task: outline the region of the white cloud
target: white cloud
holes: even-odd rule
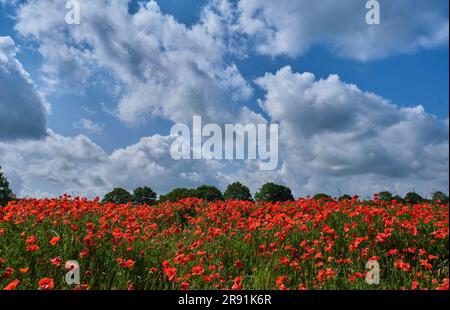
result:
[[[13,6],[16,5],[19,0],[0,0],[0,5],[5,5],[3,6],[9,5]]]
[[[366,1],[356,0],[349,0],[337,2],[333,0],[310,1],[306,0],[278,0],[274,1],[240,0],[237,6],[237,10],[240,17],[238,23],[242,31],[255,41],[256,49],[260,53],[273,56],[282,55],[297,56],[305,52],[314,45],[324,45],[340,56],[353,58],[365,61],[400,53],[409,53],[421,48],[429,48],[448,43],[448,1],[407,0],[403,1],[380,1],[381,13],[381,21],[379,25],[368,25],[365,20],[368,11],[365,7]]]
[[[76,128],[84,130],[90,133],[96,134],[100,134],[103,133],[104,129],[104,124],[98,124],[91,120],[90,119],[82,118],[82,119],[75,123],[74,125]]]
[[[202,184],[219,185],[223,190],[229,182],[238,181],[249,185],[253,193],[264,183],[269,181],[286,184],[291,187],[297,196],[324,192],[335,194],[339,192],[364,195],[386,190],[401,194],[414,190],[428,196],[435,188],[448,192],[449,146],[449,121],[427,114],[421,106],[413,108],[399,108],[380,96],[362,91],[356,86],[342,82],[336,74],[317,81],[312,73],[293,73],[290,67],[284,67],[274,74],[267,74],[255,81],[267,93],[259,103],[271,120],[244,107],[236,117],[236,123],[255,123],[276,122],[280,124],[280,169],[273,171],[258,171],[259,161],[239,161],[173,160],[170,156],[170,146],[174,137],[156,135],[143,138],[137,143],[108,154],[84,135],[71,138],[58,135],[50,130],[45,140],[0,143],[0,156],[2,164],[16,191],[21,195],[44,193],[59,195],[66,192],[92,197],[103,194],[117,186],[131,190],[137,186],[148,185],[160,193],[164,193],[175,187],[193,187]]]
[[[102,188],[106,183],[102,176],[95,172],[95,167],[105,161],[107,157],[104,151],[85,136],[79,136],[72,138],[60,136],[49,129],[47,137],[41,140],[18,141],[9,143],[0,143],[0,156],[4,170],[10,179],[12,185],[19,195],[25,196],[35,193],[50,193],[54,195],[59,195],[65,192],[71,193],[82,190],[86,194]]]
[[[356,86],[341,81],[337,75],[331,75],[325,79],[316,80],[312,73],[293,73],[290,67],[284,67],[275,74],[267,74],[256,81],[266,92],[265,98],[259,103],[272,120],[280,123],[282,150],[280,156],[285,162],[280,174],[285,182],[292,185],[297,193],[313,193],[319,191],[336,192],[338,188],[353,193],[375,192],[386,187],[402,193],[407,189],[417,190],[427,194],[437,187],[448,191],[449,147],[448,119],[443,120],[426,113],[421,106],[414,108],[401,108],[374,94],[362,91]]]
[[[224,189],[230,182],[237,181],[247,184],[254,193],[264,183],[269,181],[286,184],[291,187],[297,196],[325,192],[333,194],[344,193],[365,195],[385,190],[400,194],[414,190],[427,196],[436,188],[448,192],[449,145],[448,135],[449,121],[440,119],[426,113],[421,106],[413,108],[400,108],[373,94],[361,91],[357,86],[343,82],[335,75],[317,81],[311,73],[294,73],[288,66],[273,74],[267,74],[256,81],[266,92],[266,97],[259,102],[272,121],[280,123],[280,169],[273,171],[258,171],[258,161],[237,161],[173,160],[170,156],[170,146],[175,137],[155,135],[143,138],[137,143],[108,154],[85,136],[63,137],[51,131],[45,140],[0,143],[0,157],[5,170],[15,190],[22,195],[45,193],[59,195],[65,192],[92,197],[103,194],[117,186],[129,189],[144,185],[152,186],[158,193],[164,193],[175,187],[193,187],[203,184],[214,184]],[[242,123],[266,123],[266,118],[244,107],[235,120]],[[327,123],[333,116],[337,118],[337,124]]]
[[[9,37],[0,37],[0,140],[24,138],[43,138],[46,134],[46,126],[47,122],[46,117],[49,109],[49,105],[40,93],[37,92],[35,84],[20,62],[16,58],[16,49],[15,42]]]
[[[22,90],[8,93],[11,88],[0,85],[0,91],[16,96],[26,94],[27,99],[16,102],[27,104],[20,116],[28,115],[25,124],[40,124],[37,131],[18,125],[23,119],[0,112],[0,134],[9,137],[29,136],[29,132],[39,132],[45,139],[34,141],[0,142],[0,157],[4,168],[15,190],[21,195],[73,193],[90,196],[102,195],[117,185],[132,190],[136,186],[149,185],[161,194],[175,187],[217,184],[223,187],[235,180],[248,184],[254,192],[264,183],[270,181],[287,184],[298,196],[320,192],[336,193],[338,189],[347,193],[367,194],[385,189],[402,194],[413,189],[427,195],[434,187],[448,192],[448,119],[443,120],[426,113],[422,107],[402,108],[375,94],[362,91],[355,85],[344,83],[336,74],[318,81],[312,73],[294,73],[289,66],[257,79],[256,83],[267,94],[258,102],[270,120],[238,103],[252,95],[252,89],[228,56],[247,57],[249,42],[254,43],[261,54],[297,56],[315,44],[324,44],[341,56],[367,60],[439,45],[448,40],[448,16],[441,16],[446,3],[432,6],[427,2],[402,1],[404,7],[396,2],[382,2],[382,25],[370,27],[364,23],[365,9],[360,1],[349,0],[345,5],[337,7],[335,1],[240,1],[236,6],[227,0],[213,0],[205,7],[198,23],[188,27],[162,12],[154,1],[148,2],[132,15],[128,11],[128,1],[83,1],[81,25],[68,26],[64,23],[65,9],[63,0],[31,0],[19,5],[16,28],[21,35],[35,39],[43,59],[42,70],[51,87],[70,86],[76,91],[98,76],[111,78],[111,87],[118,100],[113,111],[101,103],[103,112],[114,114],[131,125],[139,124],[151,117],[161,117],[173,121],[191,123],[193,114],[203,115],[203,122],[257,123],[276,122],[280,124],[280,169],[268,172],[258,171],[258,161],[209,161],[197,160],[177,161],[171,160],[169,150],[173,137],[157,135],[142,138],[139,142],[109,154],[85,136],[64,137],[51,131],[45,132],[45,101],[34,89],[34,84],[15,58],[15,47],[11,39],[0,38],[0,80],[11,81],[11,71],[18,77],[14,85]],[[93,133],[101,133],[103,126],[85,118],[74,125]],[[30,122],[29,114],[37,110],[41,122]],[[4,105],[0,95],[0,108],[21,109],[21,105]],[[5,132],[2,126],[11,130],[26,130],[25,134]]]
[[[83,111],[90,115],[94,115],[95,113],[96,112],[87,106],[85,105],[82,106]]]
[[[122,120],[132,125],[141,123],[152,117],[161,117],[174,121],[187,121],[195,114],[216,119],[231,119],[234,109],[233,102],[248,98],[252,94],[252,90],[234,64],[226,61],[226,55],[229,50],[225,45],[227,41],[221,31],[223,21],[216,19],[215,26],[211,25],[212,8],[207,7],[202,15],[205,19],[189,28],[178,22],[171,16],[161,12],[156,2],[150,1],[142,5],[134,15],[128,12],[128,1],[88,1],[81,3],[82,20],[80,25],[65,25],[64,20],[66,10],[63,2],[54,0],[29,1],[18,9],[16,29],[21,35],[34,38],[44,59],[43,71],[50,81],[63,81],[72,87],[77,84],[84,85],[90,76],[103,73],[121,84],[121,97],[117,104],[116,115]]]
[[[126,148],[115,150],[112,154],[108,154],[86,136],[80,135],[72,138],[59,135],[50,130],[46,139],[31,141],[19,141],[12,143],[0,143],[0,158],[2,158],[2,167],[10,180],[13,188],[20,196],[34,195],[39,196],[49,195],[56,196],[66,193],[91,197],[102,195],[118,186],[131,190],[138,186],[147,185],[162,193],[170,190],[175,186],[194,186],[198,183],[217,184],[214,175],[214,170],[209,168],[212,163],[201,161],[175,161],[171,159],[169,151],[170,145],[174,138],[157,135],[143,138],[137,143]]]

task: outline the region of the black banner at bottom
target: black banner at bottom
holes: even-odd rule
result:
[[[3,310],[8,306],[36,306],[42,303],[53,308],[60,307],[75,307],[80,309],[97,305],[110,308],[146,308],[177,307],[181,308],[188,307],[194,307],[200,309],[232,308],[241,306],[258,308],[279,307],[305,307],[314,306],[362,308],[375,308],[405,306],[425,307],[429,308],[434,306],[438,307],[449,306],[450,296],[449,291],[14,291],[12,292],[0,292],[0,305]]]

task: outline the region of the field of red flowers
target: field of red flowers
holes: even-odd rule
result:
[[[312,199],[300,199],[294,202],[268,203],[234,201],[209,203],[196,199],[188,199],[174,203],[163,203],[153,206],[102,204],[98,201],[66,196],[57,199],[26,199],[11,203],[0,211],[0,288],[9,289],[252,289],[449,289],[449,209],[447,204],[443,205],[428,203],[414,205],[391,203],[376,200],[360,201],[356,198],[343,201],[316,201]],[[74,260],[79,262],[82,282],[74,288],[65,283],[65,261]],[[377,260],[381,268],[379,285],[370,285],[365,282],[366,264],[370,260]]]

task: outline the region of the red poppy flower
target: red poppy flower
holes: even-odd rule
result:
[[[13,275],[14,271],[14,269],[10,267],[9,267],[7,268],[6,268],[4,273],[2,277],[3,279],[7,279],[11,277]]]
[[[182,290],[188,290],[190,285],[189,284],[188,282],[182,282],[181,285]]]
[[[82,250],[79,254],[80,258],[83,258],[89,256],[89,250],[86,248]]]
[[[120,261],[120,267],[125,268],[130,268],[134,266],[135,265],[135,261],[134,261],[130,259],[126,260],[124,260]]]
[[[60,238],[60,237],[55,236],[54,238],[53,236],[49,242],[52,246],[57,246],[55,245],[59,242]]]
[[[426,260],[421,259],[420,261],[420,265],[424,267],[426,270],[430,270],[432,269],[432,265]]]
[[[19,284],[20,284],[20,280],[16,279],[15,279],[6,286],[5,286],[4,290],[12,290],[16,289]]]
[[[41,248],[37,245],[33,244],[29,245],[28,245],[26,249],[27,252],[32,252],[37,251]]]
[[[32,244],[37,242],[38,240],[36,236],[32,235],[33,236],[29,236],[26,240],[26,244]]]
[[[283,265],[287,265],[290,261],[287,257],[281,257],[280,259],[280,263]]]
[[[399,260],[396,261],[395,265],[397,268],[402,270],[406,272],[410,271],[411,267],[410,264],[399,259]]]
[[[242,277],[237,277],[234,279],[234,283],[232,287],[233,290],[241,290],[243,286],[242,285]]]
[[[212,281],[212,277],[207,275],[204,275],[203,278],[204,281],[207,282],[211,282]]]
[[[277,288],[281,288],[287,280],[288,279],[287,276],[284,275],[282,276],[277,277],[276,282],[275,280]]]
[[[385,255],[390,256],[394,255],[399,254],[399,251],[396,249],[392,249]]]
[[[62,259],[60,257],[56,257],[50,260],[50,261],[54,266],[58,268],[61,267]]]
[[[24,274],[28,272],[29,271],[29,267],[25,267],[27,268],[19,268],[19,271]]]
[[[167,267],[165,268],[164,269],[164,274],[169,278],[167,279],[171,282],[173,282],[176,276],[177,270],[176,268],[171,267]]]
[[[38,281],[39,288],[42,290],[52,290],[54,287],[54,280],[51,278],[43,278]]]
[[[440,286],[437,287],[436,290],[449,290],[449,278],[444,278]]]
[[[192,275],[199,275],[203,274],[205,270],[204,269],[201,265],[196,265],[198,266],[194,266],[192,269]]]

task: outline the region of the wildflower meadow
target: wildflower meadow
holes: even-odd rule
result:
[[[97,199],[93,200],[64,196],[57,199],[25,199],[10,202],[6,207],[0,209],[0,287],[4,289],[32,290],[39,289],[143,290],[166,289],[172,290],[205,289],[295,290],[350,289],[449,289],[449,204],[429,202],[414,204],[377,200],[362,201],[355,197],[338,201],[334,199],[300,199],[290,202],[276,202],[226,201],[208,202],[195,198],[145,205],[102,203]],[[67,261],[79,262],[80,284],[70,285],[65,280]],[[367,261],[375,261],[380,265],[379,283],[370,285],[366,282]]]

